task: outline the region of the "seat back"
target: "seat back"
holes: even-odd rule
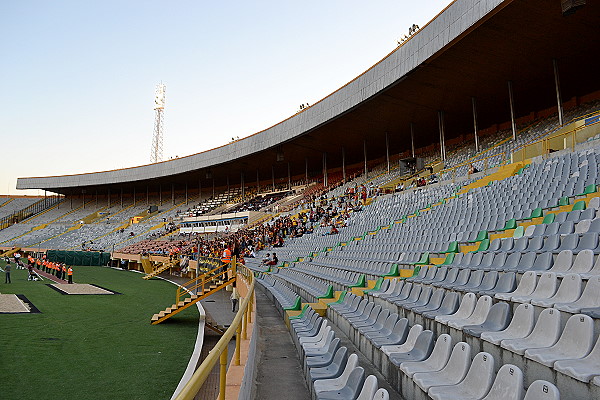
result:
[[[469,388],[469,392],[474,395],[473,398],[480,398],[487,394],[492,385],[494,377],[494,358],[491,354],[484,352],[479,352],[474,358],[468,372],[463,381],[459,382],[459,386],[466,388]]]
[[[531,297],[536,298],[546,299],[552,297],[556,293],[557,287],[557,277],[555,273],[551,272],[544,272],[539,279],[536,287],[534,291],[531,295]]]
[[[560,400],[560,393],[557,387],[553,384],[549,382],[542,380],[535,380],[529,387],[527,391],[523,400]]]
[[[470,316],[473,312],[475,308],[477,299],[473,293],[466,293],[463,297],[459,307],[457,311],[453,315],[454,317],[459,318],[466,318]]]
[[[495,378],[489,393],[481,400],[521,400],[524,392],[524,377],[521,369],[511,364],[504,364],[499,370]]]
[[[451,378],[450,381],[459,382],[463,380],[471,364],[471,346],[465,342],[458,342],[454,347],[447,364],[440,372],[440,375]]]
[[[530,295],[535,289],[537,282],[537,275],[533,271],[529,271],[524,273],[516,289],[513,293],[515,295]]]
[[[371,400],[373,399],[378,388],[378,383],[376,375],[369,375],[364,382],[361,389],[360,393],[356,399],[357,400]]]
[[[508,293],[514,291],[516,286],[516,274],[513,272],[506,272],[500,276],[496,285],[493,290],[498,293]]]
[[[563,272],[567,271],[571,268],[573,261],[573,254],[572,250],[562,250],[558,255],[554,261],[554,264],[550,271],[553,272]]]
[[[579,252],[575,258],[573,262],[572,267],[568,272],[575,273],[588,273],[592,269],[594,261],[594,255],[593,250],[587,249]]]

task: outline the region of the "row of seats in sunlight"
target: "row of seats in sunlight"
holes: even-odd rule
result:
[[[290,320],[290,330],[298,352],[302,361],[305,375],[313,399],[328,400],[389,400],[389,392],[383,388],[379,389],[377,377],[373,375],[365,377],[365,369],[359,365],[359,356],[355,353],[350,354],[349,348],[340,345],[341,339],[337,338],[328,321],[320,316],[311,308],[306,308],[304,313],[295,318]]]
[[[328,315],[381,371],[391,385],[406,398],[417,399],[430,397],[437,399],[522,399],[525,385],[529,386],[525,399],[559,399],[558,389],[552,383],[558,370],[566,376],[589,381],[595,374],[599,374],[600,344],[593,345],[593,322],[589,316],[575,315],[568,319],[564,330],[560,329],[560,312],[547,308],[534,326],[533,306],[523,303],[508,323],[498,324],[495,317],[480,318],[470,317],[462,306],[456,314],[436,317],[436,322],[447,327],[461,328],[461,335],[429,329],[417,324],[410,326],[409,320],[357,296],[347,295],[343,301],[329,306]],[[591,389],[589,384],[574,390],[570,384],[567,391],[571,398],[592,398],[600,389]],[[497,349],[496,343],[503,343],[502,348],[515,353],[511,357],[501,355]],[[488,341],[491,351],[472,339],[480,337]],[[480,302],[473,312],[482,316],[481,305],[490,298]],[[546,381],[532,377],[544,376],[546,371]]]

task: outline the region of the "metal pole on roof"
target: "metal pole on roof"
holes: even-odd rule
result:
[[[478,128],[477,119],[477,111],[476,98],[472,96],[472,107],[474,126],[474,130],[475,148],[476,152],[479,152]]]
[[[367,160],[367,151],[366,140],[367,139],[363,140],[363,144],[364,160],[364,170],[365,178],[368,177]]]
[[[344,184],[346,181],[346,176],[345,159],[345,149],[342,145],[342,164],[343,180]]]
[[[444,115],[444,111],[439,109],[438,114],[439,131],[440,137],[440,144],[441,158],[442,162],[445,162],[446,158],[445,147],[445,136]]]
[[[414,136],[414,123],[411,122],[410,125],[411,143],[412,156],[414,159],[415,155],[415,151]]]
[[[558,111],[559,123],[561,127],[564,123],[563,118],[563,109],[561,99],[560,85],[558,65],[556,59],[553,59],[553,65],[555,85],[557,103]]]
[[[511,120],[511,124],[513,140],[516,140],[516,134],[517,132],[515,118],[514,106],[513,85],[512,81],[508,81],[509,100],[510,106]]]
[[[241,188],[241,192],[242,200],[243,200],[245,196],[244,181],[244,176],[243,172],[244,171],[240,172],[241,180],[241,184],[240,182]]]
[[[275,180],[274,167],[272,164],[272,191],[275,191]]]
[[[327,154],[325,151],[323,154],[323,183],[326,188],[328,185],[327,166]]]
[[[389,151],[389,147],[388,132],[385,132],[386,151],[387,170],[388,175],[390,172],[390,162]]]
[[[308,157],[305,157],[305,183],[307,187],[308,185]]]

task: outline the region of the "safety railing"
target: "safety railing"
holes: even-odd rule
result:
[[[564,150],[568,148],[574,150],[576,144],[584,142],[587,138],[586,135],[579,135],[583,137],[578,138],[578,135],[585,130],[592,132],[589,136],[593,136],[600,131],[600,121],[594,123],[580,126],[565,132],[560,132],[526,144],[516,149],[512,155],[513,162],[521,161],[541,155],[545,156],[554,151]]]
[[[190,293],[195,294],[203,294],[207,285],[209,285],[220,278],[224,281],[227,281],[235,277],[236,273],[235,263],[231,263],[229,267],[226,268],[227,264],[223,264],[207,272],[196,278],[190,280],[179,286],[176,292],[176,305],[181,299],[181,298],[186,296]]]
[[[219,400],[224,400],[226,391],[227,377],[228,349],[229,343],[235,335],[236,339],[236,343],[235,352],[232,361],[233,365],[239,366],[241,363],[240,355],[241,349],[240,345],[242,340],[247,340],[247,324],[252,322],[251,316],[254,300],[254,291],[255,281],[252,272],[242,265],[237,263],[234,258],[229,269],[233,269],[246,280],[248,287],[247,295],[241,302],[240,307],[230,326],[204,360],[180,392],[175,398],[177,400],[193,400],[200,390],[216,364],[220,362]]]

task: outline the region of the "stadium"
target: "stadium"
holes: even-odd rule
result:
[[[600,146],[599,3],[582,0],[455,0],[424,26],[413,28],[394,50],[344,86],[267,129],[208,151],[146,165],[82,174],[18,178],[17,189],[43,189],[45,196],[0,196],[0,266],[7,277],[0,293],[3,368],[11,371],[2,388],[6,398],[103,398],[378,399],[600,399]]]

